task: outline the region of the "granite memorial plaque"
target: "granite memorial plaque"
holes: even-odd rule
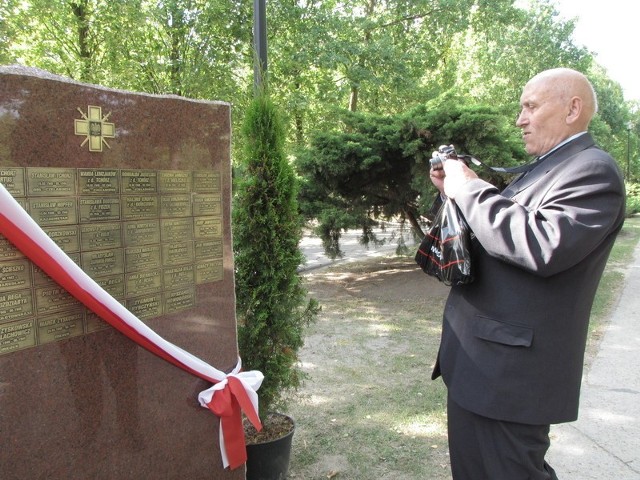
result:
[[[0,182],[58,246],[108,293],[164,338],[224,372],[230,372],[238,360],[230,221],[230,105],[223,102],[194,101],[174,96],[158,96],[119,91],[76,82],[38,70],[19,67],[0,67]],[[196,394],[207,387],[207,383],[154,356],[103,321],[50,278],[8,240],[0,235],[0,479],[244,479],[244,469],[223,470],[218,442],[218,419],[197,403]]]

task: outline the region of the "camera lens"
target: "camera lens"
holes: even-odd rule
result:
[[[444,158],[438,153],[440,152],[433,152],[432,157],[430,161],[431,168],[435,170],[439,170],[443,168],[443,162]]]

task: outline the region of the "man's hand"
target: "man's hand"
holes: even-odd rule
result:
[[[468,167],[463,161],[449,160],[443,162],[444,174],[443,190],[438,189],[450,198],[454,199],[458,192],[463,189],[465,184],[471,180],[478,178],[475,172]],[[432,170],[431,178],[434,185],[438,188],[438,186],[434,180],[433,172]]]
[[[430,168],[430,178],[435,187],[438,189],[441,195],[444,195],[444,183],[445,173],[443,169],[436,169]]]

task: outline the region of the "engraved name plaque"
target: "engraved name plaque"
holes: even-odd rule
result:
[[[1,170],[2,175],[16,198],[22,198],[28,212],[65,253],[72,254],[83,270],[117,299],[146,319],[192,307],[196,304],[195,285],[223,281],[222,214],[220,176],[219,172],[179,171],[154,171],[146,169],[108,169],[21,167]],[[14,246],[2,238],[0,245],[0,326],[5,334],[0,344],[0,355],[90,332],[88,314],[76,300],[46,277]],[[15,318],[28,318],[31,323],[27,329],[24,322],[14,325]],[[52,311],[61,319],[53,324]]]

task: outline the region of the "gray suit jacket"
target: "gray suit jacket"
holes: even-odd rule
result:
[[[521,179],[511,184],[502,193],[481,179],[470,181],[468,190],[456,196],[456,202],[476,236],[473,257],[476,278],[472,284],[452,287],[444,312],[442,337],[438,359],[432,377],[442,376],[452,399],[463,408],[486,417],[515,422],[540,425],[572,421],[577,418],[580,387],[590,312],[595,293],[613,243],[624,221],[625,192],[623,180],[615,162],[608,154],[596,147],[590,135],[586,133],[558,149]]]

